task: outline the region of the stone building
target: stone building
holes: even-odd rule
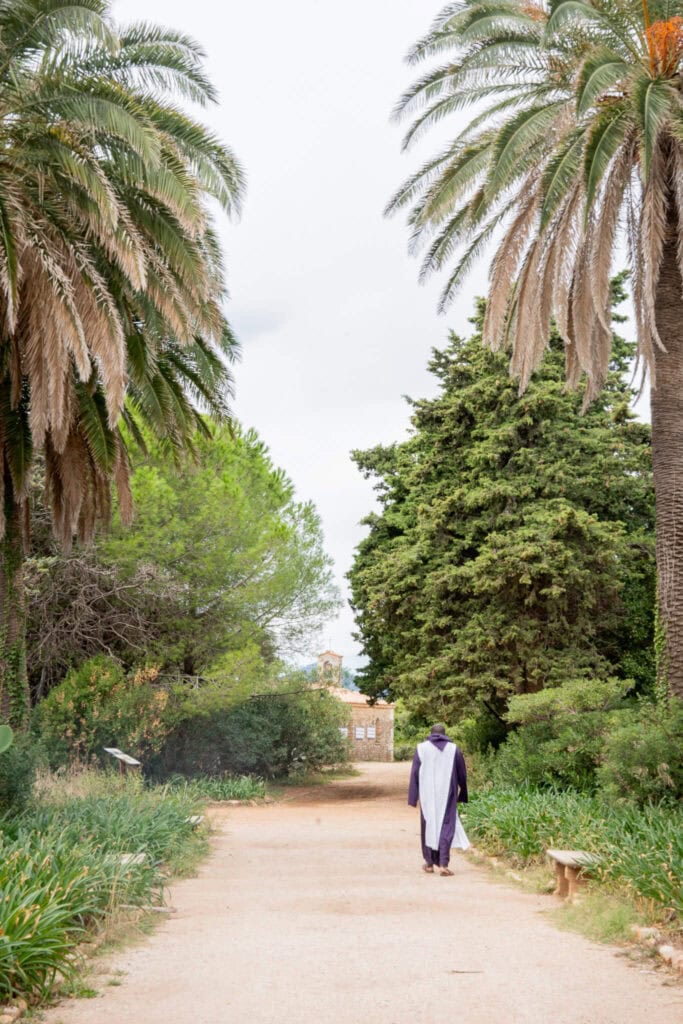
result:
[[[342,729],[342,733],[348,740],[350,747],[350,756],[352,761],[393,761],[394,735],[394,706],[381,699],[370,705],[366,696],[357,690],[348,689],[342,686],[342,655],[328,649],[318,656],[318,682],[348,708],[348,722]]]
[[[393,761],[394,737],[394,705],[380,699],[373,705],[368,704],[368,698],[360,692],[330,685],[327,690],[348,708],[348,725],[344,728],[344,735],[348,737],[351,750],[350,756],[352,761]]]

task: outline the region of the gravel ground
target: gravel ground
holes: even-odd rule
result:
[[[196,878],[177,883],[169,897],[176,910],[144,944],[109,957],[102,968],[122,984],[102,987],[99,998],[65,1002],[45,1014],[46,1024],[335,1024],[412,1024],[456,1020],[465,1024],[682,1024],[683,990],[615,955],[615,951],[553,927],[544,914],[556,904],[554,897],[529,895],[494,881],[460,854],[454,858],[454,878],[421,873],[417,813],[405,805],[408,765],[365,765],[357,778],[296,792],[278,804],[213,811],[217,831],[211,855]]]

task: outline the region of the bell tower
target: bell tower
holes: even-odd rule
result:
[[[342,655],[330,650],[326,650],[319,655],[317,660],[319,681],[328,685],[341,687],[342,683],[342,663],[343,659]]]

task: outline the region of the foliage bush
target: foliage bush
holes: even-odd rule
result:
[[[399,699],[396,703],[394,726],[394,761],[406,761],[411,760],[415,752],[416,745],[423,740],[430,730],[427,720],[410,709],[403,700]]]
[[[632,801],[639,804],[663,801],[680,802],[683,798],[683,701],[673,698],[669,703],[655,704],[643,702],[635,711],[620,721],[618,725],[607,737],[602,762],[597,770],[597,778],[601,789],[608,798],[623,801]]]
[[[476,753],[486,754],[490,751],[498,748],[508,735],[508,731],[504,721],[484,708],[475,716],[463,719],[459,723],[454,733],[464,751],[469,754]]]
[[[303,768],[318,769],[327,765],[341,763],[348,759],[348,750],[338,728],[346,722],[346,711],[340,703],[322,690],[304,689],[295,676],[263,696],[234,704],[216,692],[211,701],[202,700],[202,695],[184,694],[173,727],[155,764],[156,773],[164,777],[171,773],[217,776],[227,774],[246,774],[266,778],[283,777]]]
[[[128,674],[112,659],[97,656],[69,674],[36,709],[35,726],[44,743],[51,767],[97,760],[107,762],[104,746],[117,746],[142,760],[147,773],[163,779],[175,774],[218,777],[248,775],[266,778],[288,775],[303,767],[314,769],[348,760],[348,750],[338,730],[347,715],[342,705],[325,692],[313,688],[297,673],[284,673],[279,665],[266,666],[262,658],[232,658],[220,665],[216,680],[194,687],[181,682],[164,689],[154,668],[138,669]]]
[[[0,814],[20,812],[28,803],[31,796],[37,768],[42,758],[42,750],[28,734],[16,733],[11,746],[0,755]]]
[[[605,735],[618,712],[591,712],[569,717],[563,717],[545,722],[530,723],[511,733],[505,743],[501,745],[490,763],[491,777],[495,785],[515,786],[519,785],[568,787],[587,792],[595,791],[597,785],[596,770],[604,749]]]
[[[37,728],[42,738],[50,764],[54,767],[76,761],[85,762],[96,758],[104,763],[106,756],[103,752],[104,746],[116,746],[144,760],[161,747],[166,733],[163,714],[168,698],[167,691],[156,684],[158,673],[154,667],[138,668],[127,675],[116,661],[104,656],[98,656],[69,672],[65,679],[38,706],[35,713]]]
[[[145,789],[140,780],[90,774],[77,782],[81,797],[69,796],[69,785],[51,784],[30,812],[0,820],[0,1000],[21,995],[33,1000],[46,997],[58,973],[68,978],[77,964],[76,945],[89,929],[101,923],[122,904],[142,907],[161,900],[164,878],[159,868],[162,863],[177,869],[202,850],[206,840],[193,830],[187,819],[202,806],[191,791],[170,791],[166,788]],[[147,855],[143,864],[121,864],[120,854],[141,852]]]
[[[637,898],[649,901],[662,916],[672,912],[683,919],[683,894],[679,883],[683,873],[683,812],[679,809],[652,806],[642,809],[611,806],[598,797],[573,792],[545,789],[495,787],[488,791],[474,794],[469,803],[461,808],[463,822],[472,840],[483,849],[494,854],[509,853],[522,864],[542,859],[548,848],[580,848],[596,854],[600,857],[599,875],[607,882]]]
[[[511,700],[509,719],[522,723],[487,761],[491,784],[505,786],[566,787],[585,792],[602,792],[606,797],[639,805],[664,801],[677,802],[683,797],[683,765],[680,754],[683,744],[683,702],[674,700],[669,704],[641,700],[637,703],[610,708],[609,690],[612,683],[594,684],[593,702],[608,705],[600,710],[584,710],[580,699],[568,705],[566,701],[570,685]],[[628,688],[628,681],[613,681],[617,687],[612,696],[618,698],[618,688]],[[533,721],[533,714],[542,712],[542,720]]]

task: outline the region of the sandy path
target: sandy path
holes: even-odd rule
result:
[[[455,878],[430,877],[420,872],[416,814],[405,805],[406,765],[364,765],[362,777],[303,794],[274,806],[234,808],[222,813],[213,853],[196,878],[176,884],[170,898],[177,910],[144,945],[113,956],[107,966],[125,972],[120,988],[104,988],[101,998],[63,1003],[45,1016],[48,1024],[206,1024],[362,1024],[412,1024],[456,1019],[465,1024],[625,1024],[628,1020],[656,1024],[679,1024],[683,1018],[683,993],[617,958],[613,951],[555,929],[542,915],[555,899],[528,895],[498,883],[458,855]]]

